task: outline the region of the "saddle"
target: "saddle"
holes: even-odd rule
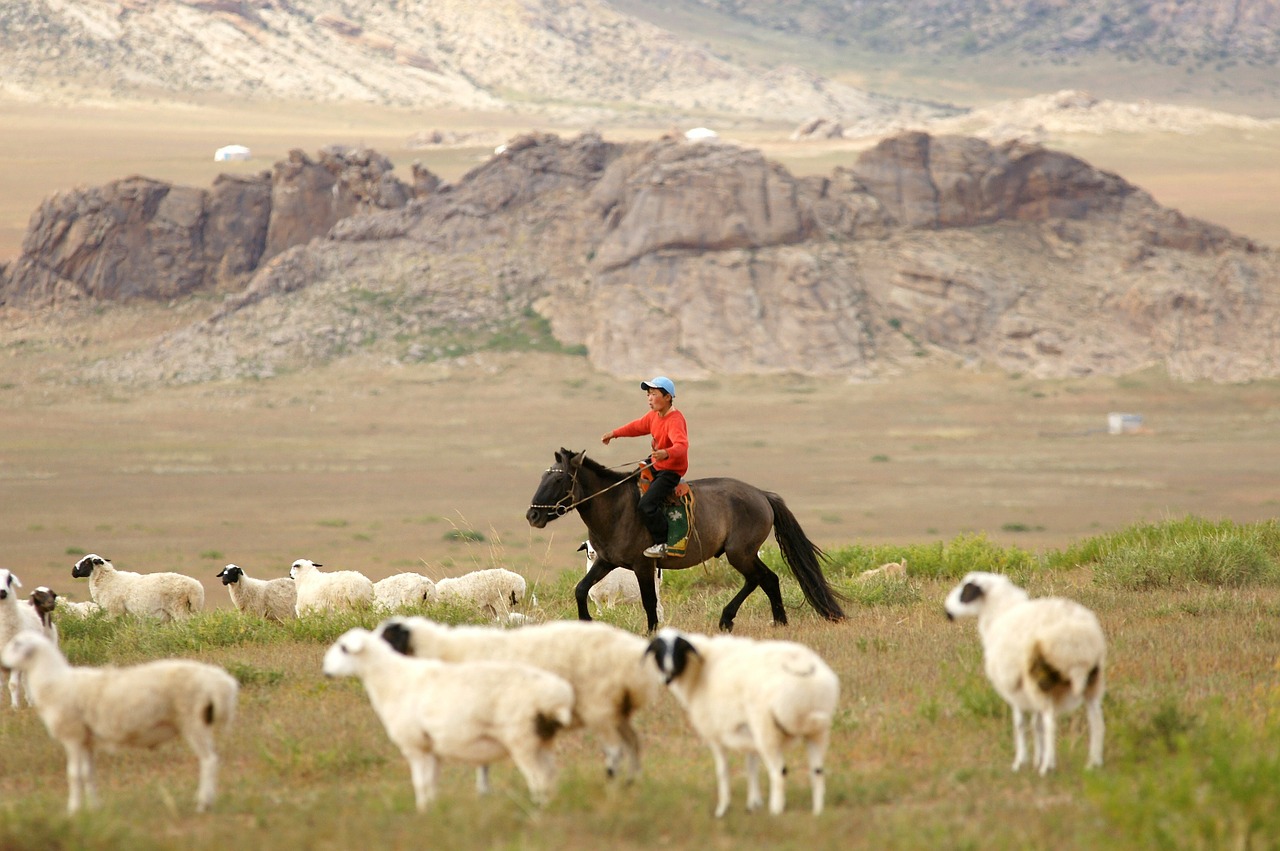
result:
[[[673,492],[665,499],[666,503],[676,505],[681,504],[693,493],[682,477]],[[641,463],[640,468],[638,482],[639,491],[642,496],[653,481],[653,468],[646,463]]]

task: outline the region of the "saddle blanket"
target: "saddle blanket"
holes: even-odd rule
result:
[[[694,507],[694,493],[682,479],[666,502],[665,511],[668,523],[667,557],[682,557],[686,553],[690,529],[693,525]],[[647,465],[641,472],[638,481],[638,485],[641,495],[645,492],[652,479],[652,474]]]

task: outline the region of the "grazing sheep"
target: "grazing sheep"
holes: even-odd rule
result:
[[[161,572],[145,574],[117,570],[109,560],[96,554],[89,554],[77,561],[72,570],[73,578],[88,578],[91,597],[111,615],[131,614],[168,621],[185,618],[202,609],[204,602],[204,588],[197,579],[175,572]]]
[[[458,577],[446,578],[436,581],[437,600],[469,601],[495,618],[500,619],[512,608],[519,605],[526,592],[526,580],[521,575],[502,568],[491,568],[471,572]]]
[[[328,572],[320,571],[322,565],[307,559],[298,559],[291,565],[290,576],[296,583],[296,597],[295,612],[300,617],[309,611],[344,610],[371,607],[374,601],[374,590],[372,581],[358,572],[349,570]]]
[[[214,734],[231,722],[235,711],[239,683],[229,674],[217,666],[186,660],[161,660],[123,668],[72,667],[46,636],[28,630],[11,639],[0,654],[0,664],[25,674],[38,712],[50,735],[61,742],[67,753],[69,790],[68,812],[77,813],[83,804],[97,807],[93,760],[96,747],[153,747],[180,735],[199,759],[199,780],[196,801],[196,811],[206,811],[214,801],[218,763]]]
[[[806,745],[812,791],[812,811],[816,815],[822,812],[825,797],[824,760],[839,694],[839,678],[817,654],[801,644],[785,641],[761,641],[724,635],[711,637],[664,628],[645,650],[665,677],[669,689],[686,710],[692,726],[711,749],[716,768],[718,795],[715,817],[723,817],[730,803],[730,783],[725,748],[747,750],[748,810],[758,809],[763,803],[758,777],[758,761],[763,761],[770,780],[769,811],[779,815],[785,806],[783,747],[799,739]]]
[[[227,564],[217,576],[227,588],[234,606],[239,611],[281,622],[294,618],[297,594],[295,581],[288,577],[265,580],[249,577],[239,565]]]
[[[376,607],[388,610],[393,610],[408,606],[416,606],[436,601],[436,587],[432,579],[417,573],[407,572],[390,576],[374,583],[374,602]]]
[[[1025,761],[1024,712],[1032,713],[1033,767],[1043,775],[1056,767],[1056,717],[1085,703],[1089,732],[1088,768],[1102,765],[1104,726],[1102,707],[1107,640],[1095,615],[1082,605],[1062,598],[1033,598],[1003,575],[973,571],[947,595],[944,606],[949,619],[976,615],[984,656],[985,672],[996,690],[1012,709],[1015,749],[1012,769],[1017,772]]]
[[[474,626],[451,627],[417,616],[387,618],[375,631],[395,649],[407,655],[453,662],[500,660],[527,663],[561,676],[572,685],[575,693],[574,726],[580,725],[594,732],[604,745],[607,775],[614,777],[624,756],[632,776],[639,772],[639,739],[630,722],[633,714],[656,700],[661,682],[650,667],[641,663],[646,644],[643,638],[600,622],[562,621],[530,625],[515,629]]]
[[[6,569],[0,569],[0,646],[23,630],[30,630],[39,632],[42,628],[40,617],[32,606],[23,604],[18,597],[17,589],[23,587],[18,577]],[[12,708],[19,708],[21,703],[20,695],[25,692],[28,704],[31,703],[30,690],[24,688],[24,678],[20,671],[8,672],[0,669],[0,674],[7,674],[8,684]]]
[[[324,655],[323,670],[327,676],[355,676],[362,680],[374,709],[390,737],[409,762],[417,810],[422,811],[435,796],[440,758],[450,758],[485,766],[509,755],[527,782],[533,800],[543,804],[552,793],[556,773],[551,748],[555,734],[571,722],[574,697],[572,686],[561,678],[532,666],[507,662],[482,662],[454,664],[403,656],[365,629],[355,628],[342,635]],[[487,792],[487,774],[479,774],[481,790]]]
[[[589,589],[588,596],[596,605],[598,616],[606,608],[613,608],[618,602],[631,603],[641,603],[641,597],[638,579],[633,571],[624,567],[617,567]],[[577,550],[586,552],[586,564],[588,572],[593,567],[596,555],[594,548],[589,541],[584,541]],[[662,569],[658,567],[655,571],[655,597],[659,596],[662,578]],[[656,615],[659,622],[665,621],[665,615],[659,598],[656,603]]]

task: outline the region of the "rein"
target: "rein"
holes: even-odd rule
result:
[[[557,516],[562,516],[590,500],[639,476],[642,468],[638,468],[620,480],[598,491],[588,495],[579,500],[573,501],[573,494],[576,487],[578,473],[581,469],[580,464],[573,472],[569,488],[565,495],[553,504],[531,504],[530,508],[554,511]],[[648,461],[648,457],[636,461],[614,466],[605,469],[622,469],[628,466],[643,464]],[[543,472],[552,472],[556,467],[552,467]],[[565,499],[571,500],[568,504],[564,504]],[[562,468],[559,472],[564,472]]]

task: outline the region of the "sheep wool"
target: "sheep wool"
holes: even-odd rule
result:
[[[839,695],[839,678],[814,651],[798,643],[783,641],[761,641],[730,636],[711,637],[668,629],[660,630],[646,649],[678,702],[683,706],[694,729],[712,750],[717,779],[716,817],[723,817],[730,804],[730,781],[725,749],[745,750],[747,754],[748,811],[763,805],[757,770],[759,760],[764,763],[770,782],[769,813],[779,815],[785,808],[783,748],[791,742],[802,741],[806,747],[812,793],[812,813],[821,814],[825,796],[824,761]]]
[[[333,610],[338,611],[372,607],[374,600],[373,582],[359,572],[349,570],[325,572],[318,569],[323,566],[308,559],[297,559],[291,566],[290,577],[296,581],[296,595],[295,612],[300,617],[311,611]]]
[[[511,662],[483,662],[456,664],[405,657],[368,631],[357,627],[343,634],[324,654],[323,669],[327,676],[356,676],[363,682],[371,703],[389,736],[409,762],[417,810],[422,811],[435,797],[440,758],[455,759],[484,766],[509,756],[525,778],[534,801],[545,804],[553,792],[556,770],[551,748],[557,732],[571,722],[574,697],[571,685],[560,677],[530,666]]]
[[[984,669],[991,684],[1012,709],[1015,751],[1012,769],[1017,772],[1026,761],[1024,718],[1030,712],[1034,752],[1031,766],[1042,775],[1056,767],[1056,718],[1084,703],[1089,733],[1087,768],[1102,765],[1105,724],[1101,704],[1105,688],[1106,638],[1094,612],[1073,601],[1055,597],[1034,599],[1003,575],[976,571],[967,575],[946,597],[944,605],[948,618],[976,617],[984,655]]]
[[[509,611],[520,604],[526,593],[526,580],[520,574],[501,568],[491,568],[471,572],[461,576],[440,579],[436,584],[437,599],[441,601],[451,600],[469,602],[499,620]]]
[[[218,762],[215,735],[233,720],[239,687],[236,679],[219,667],[187,660],[161,660],[123,668],[73,667],[45,635],[27,630],[12,639],[0,653],[0,664],[24,672],[41,719],[51,736],[60,741],[67,753],[69,789],[68,813],[77,813],[82,806],[97,807],[93,762],[96,747],[154,747],[178,736],[194,750],[199,762],[199,780],[196,798],[196,811],[206,811],[215,798]]]
[[[187,618],[204,607],[204,588],[197,579],[175,572],[161,572],[146,574],[117,570],[109,560],[96,554],[89,554],[77,561],[72,570],[73,578],[88,578],[91,597],[111,615],[129,614],[169,621]]]
[[[217,576],[227,588],[233,604],[238,611],[281,622],[296,618],[296,582],[288,577],[265,580],[249,577],[239,565],[229,564]]]
[[[435,583],[427,577],[417,573],[407,572],[390,576],[374,583],[374,605],[385,610],[393,611],[402,607],[418,606],[435,601],[437,596]]]
[[[654,702],[660,691],[660,680],[652,668],[642,663],[645,639],[601,622],[565,621],[526,625],[518,629],[474,626],[451,627],[417,616],[388,618],[374,631],[401,654],[457,663],[490,660],[520,662],[547,670],[569,681],[575,693],[574,724],[592,731],[604,746],[607,776],[615,777],[624,758],[633,777],[639,770],[640,741],[631,723],[634,714]]]
[[[0,569],[0,647],[23,630],[41,631],[41,619],[34,608],[19,599],[18,590],[22,585],[18,577],[6,569]],[[20,671],[7,672],[0,668],[0,676],[7,676],[7,683],[13,708],[18,709],[25,693],[29,705],[31,702],[29,689],[24,688],[24,677]]]

